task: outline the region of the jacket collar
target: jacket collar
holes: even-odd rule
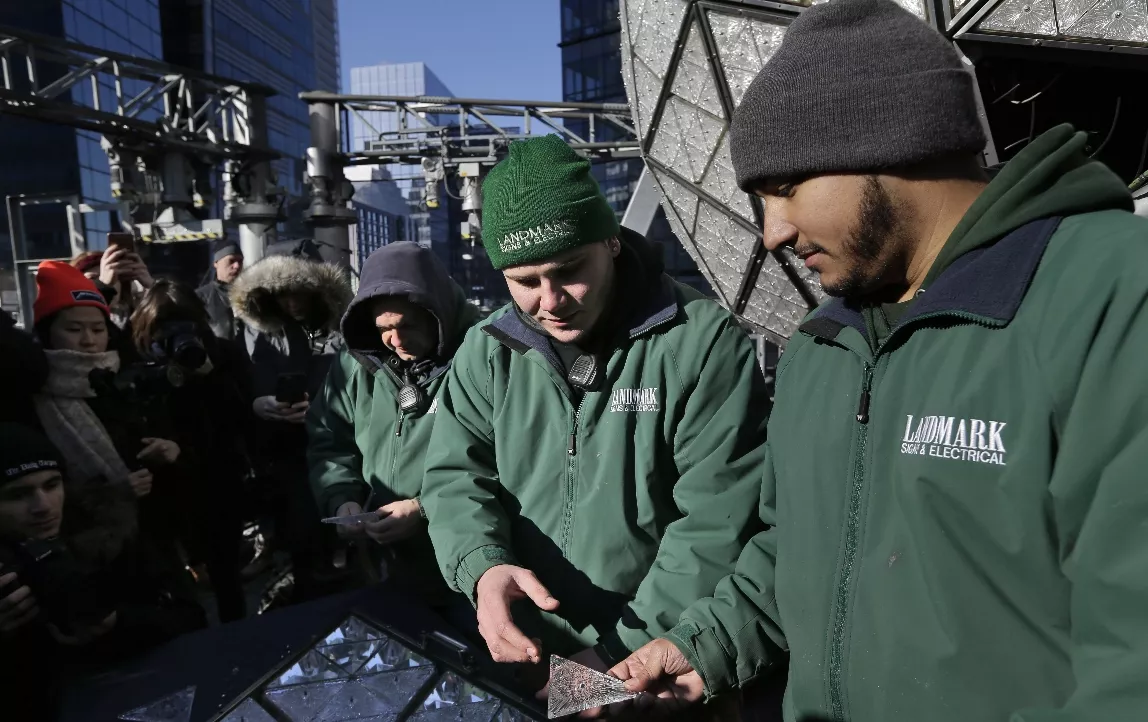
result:
[[[549,341],[548,337],[524,323],[516,309],[510,306],[503,315],[482,328],[486,333],[511,349],[523,353],[531,349],[538,351],[555,369],[562,369],[563,365]],[[654,286],[655,293],[646,295],[647,302],[639,305],[630,321],[629,338],[637,338],[675,319],[680,311],[680,304],[673,281],[662,273]]]
[[[973,318],[988,325],[1002,327],[1011,322],[1020,306],[1051,237],[1062,219],[1054,217],[1031,222],[1012,232],[994,244],[974,249],[954,261],[935,281],[927,291],[922,291],[892,333],[922,318],[944,315]],[[833,341],[843,328],[851,327],[867,338],[866,324],[861,308],[842,299],[835,299],[822,307],[799,327],[799,332]]]
[[[403,382],[403,366],[401,362],[396,363],[397,357],[392,354],[383,356],[373,351],[348,349],[349,355],[365,368],[372,375],[382,372],[389,374],[396,383],[401,386]],[[450,360],[433,364],[422,374],[416,377],[416,385],[425,388],[433,381],[447,371],[450,366]]]

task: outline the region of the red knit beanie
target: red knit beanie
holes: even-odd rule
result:
[[[110,314],[106,301],[93,282],[84,276],[81,271],[65,262],[53,261],[44,261],[39,264],[36,278],[37,284],[37,296],[34,306],[34,319],[36,323],[64,309],[80,306],[88,306],[98,308],[106,314]]]

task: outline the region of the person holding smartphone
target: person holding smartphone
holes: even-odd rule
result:
[[[131,315],[143,294],[154,284],[154,280],[137,248],[134,236],[126,232],[110,232],[108,236],[108,247],[100,257],[98,281],[97,285],[108,300],[111,321],[121,330],[126,329]]]
[[[345,517],[374,511],[375,517],[363,523],[336,526],[342,537],[364,541],[373,570],[385,563],[388,580],[439,608],[454,607],[473,613],[464,597],[451,593],[438,572],[419,497],[423,479],[423,465],[437,408],[435,399],[465,332],[479,320],[480,314],[432,251],[411,242],[397,242],[373,252],[362,267],[358,293],[340,324],[346,342],[307,418],[311,482],[323,515]]]
[[[347,273],[335,265],[322,262],[314,242],[309,239],[277,242],[268,248],[264,258],[242,270],[230,287],[230,303],[243,332],[237,339],[250,363],[253,413],[257,418],[249,445],[258,488],[275,521],[275,536],[287,543],[295,570],[295,599],[305,599],[323,593],[335,539],[324,539],[319,513],[309,486],[306,453],[308,433],[303,424],[312,399],[317,396],[332,362],[343,345],[338,324],[353,295]]]

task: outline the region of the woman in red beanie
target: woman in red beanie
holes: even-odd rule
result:
[[[37,276],[38,295],[34,305],[35,330],[48,357],[49,375],[45,386],[35,398],[36,413],[48,437],[64,455],[70,483],[100,490],[101,505],[116,497],[116,490],[129,490],[138,498],[150,494],[153,479],[150,467],[171,465],[181,452],[175,441],[115,432],[125,428],[121,422],[125,413],[117,399],[100,399],[92,385],[93,372],[115,375],[120,369],[119,353],[109,349],[109,307],[94,283],[78,269],[64,262],[46,261],[39,265]],[[123,523],[117,525],[116,536],[134,534],[136,521],[135,504],[114,503],[108,506]],[[107,539],[113,554],[119,544]]]

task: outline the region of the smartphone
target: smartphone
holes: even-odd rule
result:
[[[114,246],[123,249],[127,252],[132,253],[136,252],[135,239],[133,234],[128,232],[109,232],[107,235],[107,245],[109,250]]]
[[[305,373],[281,373],[277,380],[275,399],[282,403],[295,404],[305,400],[308,379]]]

